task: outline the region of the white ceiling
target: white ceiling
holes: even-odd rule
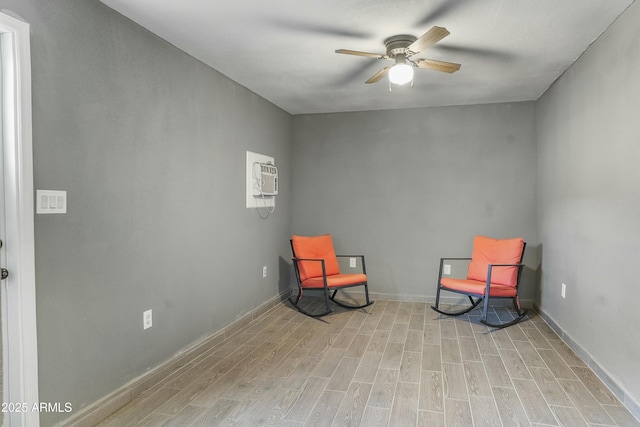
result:
[[[252,1],[230,0],[100,0],[105,4],[196,58],[292,114],[335,112],[536,100],[634,0],[270,0]],[[363,82],[390,62],[385,60],[333,53],[338,48],[385,53],[384,39],[397,34],[409,34],[419,37],[434,25],[446,27],[451,34],[413,59],[424,57],[463,64],[458,72],[451,74],[424,69],[415,69],[414,87],[394,87],[390,94],[387,78],[368,86]]]

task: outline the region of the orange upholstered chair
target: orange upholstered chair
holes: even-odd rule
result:
[[[301,312],[312,317],[321,317],[334,311],[330,305],[330,300],[339,305],[348,308],[363,308],[372,304],[369,298],[366,270],[364,255],[336,255],[331,236],[328,234],[319,236],[292,236],[291,243],[294,264],[298,288],[298,295],[294,298],[290,296],[289,301]],[[300,307],[299,303],[305,289],[322,291],[327,309],[320,313],[311,313]],[[356,286],[363,286],[365,293],[365,303],[357,306],[349,305],[334,298],[339,290]],[[337,257],[345,257],[360,258],[361,273],[346,274],[341,273]]]
[[[481,322],[492,327],[500,328],[512,325],[522,320],[526,314],[526,310],[521,309],[519,301],[518,290],[524,264],[522,262],[526,244],[522,238],[504,239],[494,239],[482,236],[475,236],[471,258],[441,258],[439,272],[435,306],[431,308],[440,313],[454,316],[468,313],[484,301],[481,318]],[[511,321],[503,323],[490,323],[487,319],[488,306],[490,298],[511,298],[517,314],[516,318]],[[441,291],[449,291],[465,295],[469,298],[471,306],[461,311],[453,312],[447,312],[439,308]],[[446,260],[470,260],[466,279],[443,278],[443,265]]]

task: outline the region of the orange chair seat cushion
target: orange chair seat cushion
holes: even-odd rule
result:
[[[336,288],[354,285],[362,284],[367,282],[367,276],[364,274],[338,274],[329,276],[327,276],[327,284],[329,288]],[[302,288],[324,288],[324,282],[322,277],[314,277],[302,281]]]
[[[488,267],[489,264],[519,264],[521,261],[524,244],[523,238],[503,239],[500,240],[482,236],[475,236],[474,241],[472,255],[472,259],[469,265],[467,279],[486,282]],[[491,282],[493,283],[515,287],[517,285],[518,267],[492,267]]]
[[[295,257],[299,258],[314,259],[320,259],[324,260],[325,266],[325,272],[327,276],[332,275],[336,275],[340,273],[339,265],[334,248],[331,235],[328,234],[319,236],[301,236],[293,235],[291,241]],[[322,268],[322,263],[319,261],[300,261],[298,264],[301,282],[311,278],[322,278],[323,273]]]
[[[480,296],[484,296],[486,289],[486,282],[471,279],[463,280],[465,279],[443,278],[441,282],[442,287],[448,290],[456,291],[468,294],[472,294]],[[492,283],[490,286],[490,297],[515,297],[517,293],[517,288],[507,285]]]

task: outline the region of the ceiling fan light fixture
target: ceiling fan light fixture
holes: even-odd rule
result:
[[[413,67],[406,62],[404,55],[396,55],[396,64],[392,66],[389,70],[389,77],[390,83],[401,85],[407,84],[413,80]]]
[[[403,63],[405,64],[397,64],[392,67],[389,71],[389,78],[391,83],[399,85],[403,85],[413,80],[413,69],[409,64]]]

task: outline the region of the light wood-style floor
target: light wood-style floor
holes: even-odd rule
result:
[[[478,322],[478,311],[456,318],[443,317],[432,311],[426,303],[379,300],[365,310],[337,310],[322,321],[303,316],[287,303],[281,304],[225,342],[203,352],[102,422],[100,427],[141,425],[156,426],[403,426],[640,426],[635,419],[582,361],[564,344],[544,321],[533,313],[529,320],[502,330],[492,330]],[[492,315],[509,316],[508,310],[499,308]]]

